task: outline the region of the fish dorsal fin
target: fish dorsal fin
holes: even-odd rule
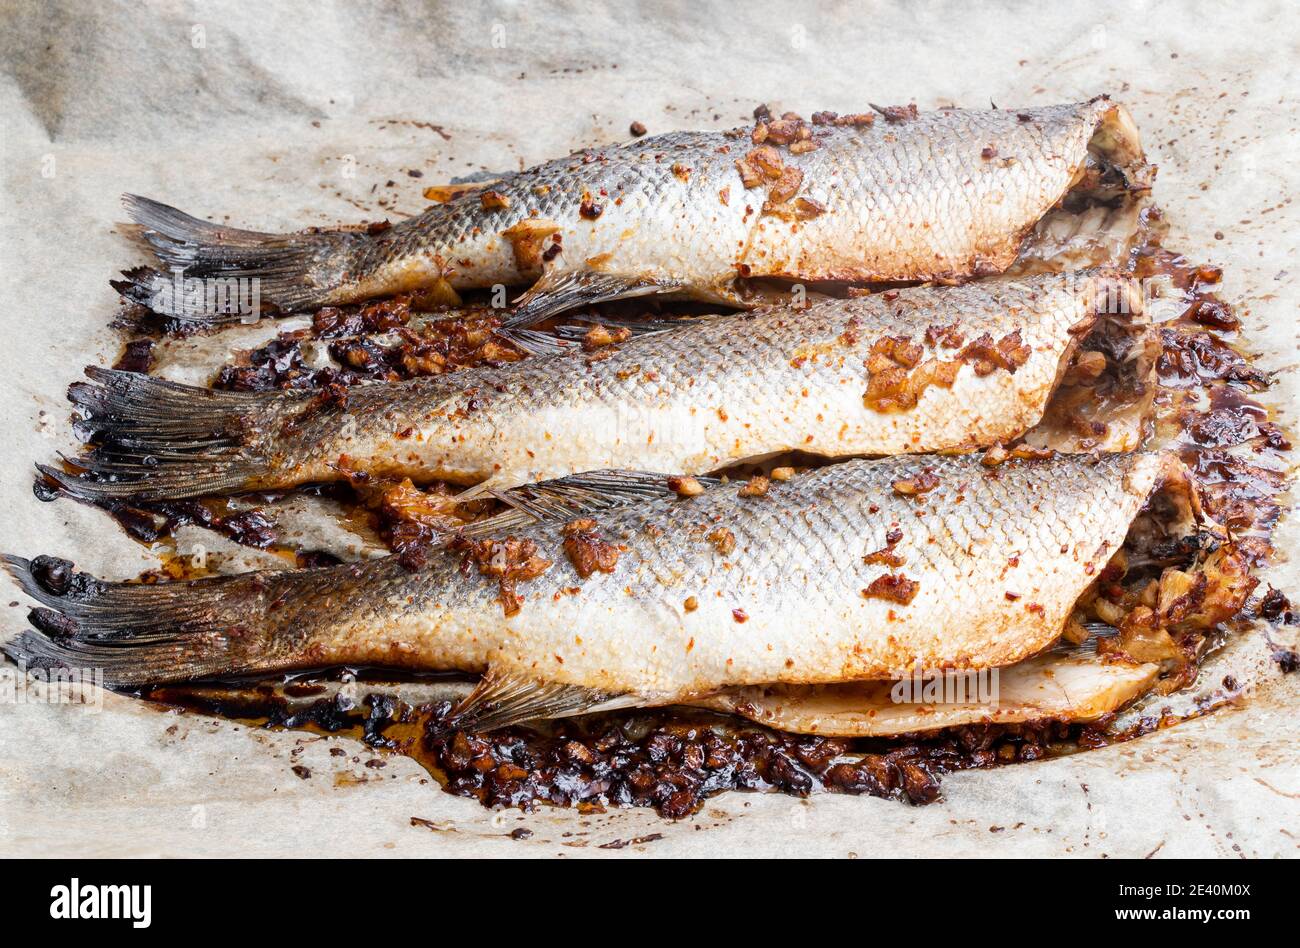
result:
[[[560,522],[675,495],[670,475],[642,471],[597,470],[505,490],[486,489],[484,493],[506,504],[510,509],[487,519],[467,525],[461,532],[468,536],[482,535],[543,522]],[[721,483],[717,478],[697,477],[696,481],[706,489]]]
[[[526,722],[568,717],[594,712],[641,706],[648,700],[635,694],[621,695],[587,687],[553,682],[543,682],[513,673],[490,670],[471,694],[454,709],[443,725],[445,730],[457,729],[475,732],[483,732]]]

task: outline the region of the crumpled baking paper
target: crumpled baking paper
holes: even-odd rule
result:
[[[655,131],[741,125],[760,101],[780,109],[861,111],[867,103],[1014,107],[1077,100],[1107,91],[1131,106],[1160,174],[1155,192],[1172,225],[1168,245],[1225,268],[1224,296],[1241,307],[1251,345],[1280,376],[1270,396],[1291,432],[1297,425],[1297,226],[1300,22],[1285,3],[1100,2],[1083,6],[883,2],[805,6],[756,0],[742,6],[676,2],[606,5],[512,3],[360,5],[343,2],[6,2],[0,3],[0,115],[3,121],[0,384],[4,390],[0,491],[5,551],[60,554],[99,576],[129,577],[156,563],[100,512],[68,501],[42,505],[31,496],[31,463],[72,447],[64,390],[87,363],[111,363],[119,342],[107,325],[117,306],[108,278],[145,258],[115,232],[121,191],[145,193],[199,214],[262,230],[398,217],[422,210],[424,186],[475,172],[514,169],[584,146],[625,139],[633,120]],[[258,730],[101,694],[97,705],[0,702],[0,855],[544,855],[1295,856],[1300,846],[1300,755],[1296,743],[1296,677],[1272,682],[1250,703],[1136,741],[1073,757],[947,777],[943,802],[920,809],[867,797],[725,794],[688,820],[671,824],[648,811],[497,813],[439,791],[412,760],[365,767],[372,754],[356,742]],[[1294,595],[1298,519],[1292,514],[1278,539],[1291,556],[1269,579]],[[29,604],[7,578],[2,636],[19,630]]]

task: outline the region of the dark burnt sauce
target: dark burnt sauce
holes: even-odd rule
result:
[[[141,697],[168,705],[233,718],[253,725],[354,738],[379,752],[408,756],[425,768],[448,793],[474,798],[486,806],[532,809],[543,803],[597,811],[610,807],[651,807],[667,818],[681,818],[696,812],[709,797],[726,790],[779,792],[802,797],[817,792],[863,794],[923,805],[938,800],[941,774],[1039,759],[1107,742],[1102,721],[1086,726],[1048,722],[1020,725],[962,727],[933,736],[891,740],[846,739],[784,733],[714,712],[682,708],[609,713],[473,734],[443,727],[452,709],[451,701],[412,705],[383,690],[369,690],[364,671],[346,670],[359,681],[351,696],[328,692],[321,682],[338,679],[341,669],[281,680],[241,685],[169,686],[140,691]]]
[[[323,687],[340,675],[337,669],[270,682],[163,687],[139,693],[145,699],[264,726],[355,738],[383,753],[407,755],[421,764],[446,791],[495,807],[574,806],[585,809],[645,805],[672,819],[695,813],[709,796],[727,790],[773,791],[802,796],[821,791],[870,795],[923,804],[939,798],[939,778],[945,773],[1039,759],[1127,740],[1187,718],[1155,715],[1116,734],[1113,714],[1085,725],[1056,722],[962,727],[931,735],[882,740],[844,739],[782,733],[726,715],[680,708],[618,712],[475,734],[444,728],[451,702],[407,703],[358,677],[357,698],[343,698]],[[1289,466],[1290,441],[1258,398],[1272,382],[1240,347],[1240,317],[1215,292],[1221,273],[1163,249],[1153,231],[1131,260],[1137,277],[1160,283],[1178,314],[1160,324],[1153,441],[1174,447],[1188,466],[1210,516],[1228,527],[1256,566],[1268,562]],[[285,333],[218,370],[214,387],[243,391],[344,387],[364,381],[406,379],[522,359],[524,354],[492,334],[498,318],[473,298],[452,318],[434,319],[410,296],[317,311],[309,328]],[[312,566],[335,561],[329,553],[298,550],[280,541],[273,517],[260,506],[283,495],[258,495],[108,508],[133,538],[156,544],[182,524],[199,524],[249,546],[276,551],[291,565]],[[395,553],[420,559],[439,538],[430,521],[447,513],[453,487],[363,481],[305,489],[326,493],[373,527]],[[118,366],[148,372],[156,337],[192,329],[135,312],[120,322],[140,334],[127,345]],[[644,300],[603,305],[568,315],[563,322],[616,325],[693,308]],[[1240,620],[1294,621],[1290,604],[1278,590],[1265,590]],[[194,576],[190,568],[169,562],[145,581]],[[464,520],[495,512],[491,500],[454,513]],[[618,332],[589,333],[583,347],[598,347]],[[1300,660],[1292,651],[1275,656],[1283,670],[1294,670]]]

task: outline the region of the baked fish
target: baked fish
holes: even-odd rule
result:
[[[21,664],[99,667],[110,685],[130,685],[346,664],[485,672],[487,677],[457,719],[468,728],[610,708],[676,703],[746,685],[809,684],[903,677],[924,669],[959,670],[1009,665],[1038,653],[1059,636],[1082,594],[1098,578],[1153,495],[1162,498],[1143,529],[1178,536],[1205,529],[1181,464],[1171,455],[1132,453],[989,462],[978,455],[853,460],[772,483],[719,483],[696,496],[645,498],[597,512],[577,508],[507,532],[495,523],[457,537],[416,570],[391,557],[365,563],[148,585],[100,582],[50,558],[6,560],[26,592],[43,605],[30,615],[36,628],[4,646]],[[1217,577],[1190,578],[1178,588],[1200,592],[1149,611],[1148,623],[1186,621],[1199,604],[1224,602]]]
[[[760,117],[753,129],[668,133],[620,145],[590,149],[507,176],[485,188],[447,189],[448,201],[379,232],[349,231],[266,234],[206,222],[149,199],[126,195],[126,209],[167,271],[131,270],[116,286],[126,297],[182,319],[211,322],[249,317],[254,289],[259,311],[292,312],[402,292],[531,285],[505,323],[519,327],[582,304],[658,293],[743,306],[736,278],[759,277],[880,283],[961,279],[1000,273],[1009,267],[1035,226],[1070,195],[1079,205],[1147,191],[1153,177],[1126,109],[1103,96],[1084,103],[1014,110],[879,110],[881,114]]]
[[[81,477],[43,465],[41,472],[77,497],[151,500],[190,497],[370,476],[452,481],[500,489],[606,467],[699,474],[742,461],[796,449],[829,457],[967,450],[1012,440],[1037,423],[1080,342],[1099,322],[1124,333],[1141,332],[1142,292],[1132,277],[1103,271],[990,280],[953,287],[920,287],[700,320],[587,353],[578,348],[513,363],[400,382],[358,385],[335,394],[294,391],[251,394],[208,390],[129,373],[93,368],[68,394],[84,415],[78,431],[99,446],[76,462],[89,470]]]

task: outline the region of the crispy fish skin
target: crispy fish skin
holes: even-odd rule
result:
[[[128,195],[127,206],[162,262],[193,277],[260,277],[262,299],[288,311],[447,284],[457,289],[538,283],[531,296],[564,296],[548,310],[655,290],[739,305],[733,284],[738,275],[885,282],[965,278],[999,273],[1011,265],[1030,230],[1075,186],[1090,187],[1108,171],[1132,190],[1148,189],[1151,176],[1132,119],[1123,107],[1100,96],[1088,102],[1018,110],[938,110],[896,122],[879,117],[869,126],[815,127],[811,152],[775,151],[783,169],[794,169],[777,195],[765,183],[747,189],[737,164],[753,149],[748,128],[729,132],[675,132],[571,155],[507,177],[485,192],[471,191],[375,234],[358,232],[274,235],[217,227],[155,202]],[[797,199],[811,199],[810,213],[781,213]],[[590,283],[558,290],[567,275]],[[797,177],[796,197],[780,202]]]
[[[1059,721],[1091,721],[1116,710],[1150,690],[1160,672],[1159,664],[1101,660],[1093,648],[1059,647],[998,670],[997,680],[982,683],[969,672],[902,682],[911,690],[900,689],[899,682],[865,681],[809,686],[752,686],[713,695],[697,703],[702,706],[743,716],[783,731],[845,737],[887,737],[974,725]],[[924,688],[938,683],[937,700],[923,700]]]
[[[357,385],[334,405],[301,393],[231,396],[101,370],[99,386],[77,385],[69,394],[91,417],[82,424],[105,443],[86,463],[96,472],[126,479],[95,482],[43,469],[76,495],[172,498],[235,490],[279,488],[364,474],[509,487],[603,467],[699,474],[742,460],[797,449],[832,457],[976,449],[1013,439],[1037,423],[1077,344],[1104,310],[1116,309],[1124,322],[1141,316],[1141,294],[1134,279],[1107,270],[942,287],[923,287],[704,320],[592,353],[574,351],[413,381]],[[141,471],[136,459],[144,452],[158,459]]]
[[[903,676],[919,669],[965,669],[1007,665],[1039,652],[1056,638],[1077,599],[1107,563],[1151,493],[1182,469],[1172,456],[1134,453],[984,464],[978,455],[850,461],[797,476],[756,496],[725,483],[691,499],[663,499],[599,514],[582,527],[618,553],[608,570],[580,570],[564,523],[550,522],[431,555],[425,568],[412,572],[395,557],[354,565],[152,585],[101,583],[59,561],[8,560],[27,592],[48,608],[32,613],[37,628],[5,647],[22,661],[102,667],[110,683],[127,684],[354,663],[481,672],[626,696],[637,704],[667,703],[736,686],[774,683],[811,684]]]

